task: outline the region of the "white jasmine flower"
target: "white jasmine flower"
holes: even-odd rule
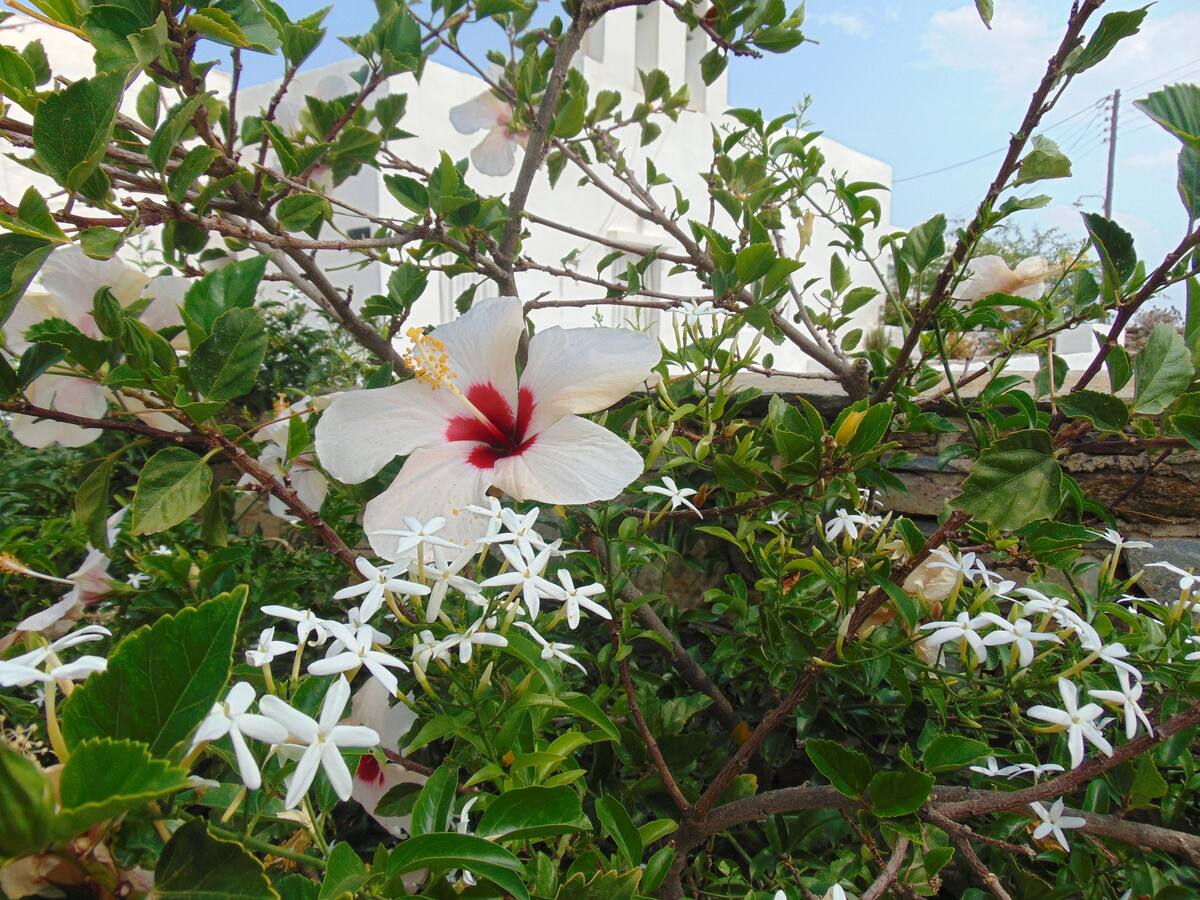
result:
[[[1186,571],[1168,562],[1161,561],[1148,563],[1147,566],[1165,569],[1179,576],[1179,588],[1182,593],[1186,594],[1190,594],[1195,591],[1200,587],[1200,576]]]
[[[1063,701],[1063,710],[1038,704],[1027,711],[1029,716],[1051,723],[1058,730],[1066,730],[1073,769],[1082,763],[1084,756],[1085,740],[1093,744],[1105,755],[1112,756],[1112,748],[1097,726],[1096,720],[1103,714],[1103,708],[1093,703],[1078,707],[1078,690],[1072,682],[1059,677],[1058,685]]]
[[[174,551],[169,547],[160,543],[150,551],[153,556],[165,557],[174,555]]]
[[[193,738],[189,752],[204,743],[210,742],[228,735],[234,748],[238,769],[244,785],[253,791],[261,786],[261,774],[257,763],[245,740],[245,736],[271,744],[279,744],[287,738],[289,732],[282,724],[264,716],[247,712],[256,697],[253,687],[248,682],[239,682],[230,689],[225,699],[214,704],[209,714],[199,726]]]
[[[987,651],[983,640],[977,632],[982,627],[990,623],[982,616],[972,617],[965,611],[958,614],[955,620],[927,623],[921,626],[921,630],[928,630],[934,632],[924,640],[930,647],[937,647],[952,640],[970,646],[980,663],[986,663]]]
[[[927,564],[930,569],[945,569],[954,573],[956,577],[972,583],[978,575],[978,571],[976,567],[976,556],[975,552],[969,552],[959,557],[942,548],[936,548],[930,552],[930,560]]]
[[[497,177],[509,174],[514,167],[516,146],[525,147],[529,133],[514,129],[512,107],[488,90],[465,102],[452,107],[449,112],[451,123],[460,134],[472,134],[479,131],[486,131],[486,136],[469,152],[472,163],[481,174]]]
[[[306,646],[309,642],[309,638],[313,637],[312,644],[318,646],[324,644],[328,638],[328,633],[324,621],[320,619],[310,610],[297,610],[280,605],[266,605],[260,608],[264,614],[294,622],[300,647]]]
[[[478,595],[482,587],[474,581],[458,574],[472,559],[474,554],[469,550],[461,552],[452,560],[447,560],[445,552],[439,547],[434,547],[434,563],[432,567],[426,566],[424,570],[424,576],[431,581],[431,591],[426,606],[425,613],[426,623],[433,623],[437,618],[448,590],[452,588],[466,595]]]
[[[543,577],[543,573],[549,561],[550,551],[548,547],[532,558],[527,557],[511,544],[503,544],[500,548],[512,570],[490,577],[481,583],[481,587],[508,587],[519,588],[531,619],[536,619],[539,613],[541,598],[545,597],[562,600],[564,595],[562,588]]]
[[[455,828],[456,832],[461,835],[469,835],[469,812],[471,808],[478,800],[478,794],[466,800],[457,817]],[[470,871],[465,869],[448,873],[447,880],[453,884],[461,880],[468,886],[473,886],[477,883],[475,878]]]
[[[415,328],[409,333],[415,344],[407,358],[417,377],[385,388],[345,392],[332,403],[316,428],[316,451],[326,471],[343,481],[357,484],[373,476],[396,456],[408,456],[390,487],[366,505],[363,525],[377,554],[387,559],[397,558],[398,537],[379,533],[399,527],[406,515],[421,518],[450,513],[441,537],[466,548],[488,528],[483,518],[461,514],[467,506],[483,504],[492,485],[517,500],[572,505],[612,499],[643,472],[643,459],[623,438],[580,416],[601,411],[642,385],[662,353],[654,336],[617,328],[546,328],[528,341],[528,361],[518,377],[515,354],[527,328],[520,299],[509,297],[477,301],[469,312],[425,335]]]
[[[89,625],[68,634],[48,644],[7,660],[0,660],[0,687],[26,687],[36,682],[47,683],[59,680],[72,681],[81,680],[96,672],[104,671],[108,662],[102,657],[85,655],[66,663],[58,662],[57,653],[83,643],[93,642],[111,636],[111,632],[99,625]],[[52,663],[48,669],[41,668],[47,662]]]
[[[612,618],[611,613],[603,606],[588,598],[604,592],[605,588],[599,584],[594,584],[576,587],[570,574],[566,569],[559,569],[557,576],[563,587],[563,598],[566,617],[570,629],[574,629],[578,626],[581,615],[580,611],[581,607],[602,618],[608,620]]]
[[[275,627],[271,626],[262,631],[253,649],[247,650],[245,656],[248,664],[258,667],[271,664],[276,657],[294,652],[298,645],[275,639]]]
[[[273,695],[264,696],[259,703],[262,712],[285,728],[292,743],[303,746],[303,751],[292,777],[285,800],[285,808],[292,809],[299,804],[314,780],[318,767],[323,768],[336,795],[343,801],[350,800],[353,788],[352,776],[341,754],[341,748],[369,748],[379,744],[381,735],[367,726],[338,724],[351,693],[349,683],[340,675],[326,693],[318,720],[301,713]]]
[[[1026,763],[1020,763],[1015,766],[1019,771],[1015,774],[1025,774],[1032,775],[1035,781],[1040,779],[1041,775],[1049,773],[1057,773],[1065,771],[1061,765],[1050,763],[1037,765]]]
[[[1129,675],[1126,671],[1118,669],[1117,674],[1120,686],[1119,691],[1103,690],[1088,690],[1091,696],[1103,702],[1110,703],[1120,707],[1124,718],[1126,737],[1131,741],[1136,735],[1139,722],[1144,726],[1149,734],[1154,735],[1153,726],[1139,704],[1143,690],[1142,683],[1138,680],[1131,681]]]
[[[150,580],[151,576],[147,574],[139,572],[131,572],[126,577],[126,581],[132,588],[139,589],[144,584]]]
[[[446,519],[438,515],[424,522],[414,516],[405,516],[404,521],[406,527],[402,529],[380,529],[373,534],[398,537],[394,552],[397,557],[408,557],[423,553],[425,548],[443,547],[455,550],[461,549],[458,545],[436,535],[446,527]]]
[[[517,622],[516,625],[526,630],[541,647],[541,659],[550,660],[556,658],[575,666],[586,673],[586,668],[578,661],[568,655],[567,651],[574,649],[570,644],[550,642],[539,633],[529,624],[525,622]]]
[[[1013,580],[1007,579],[997,573],[993,572],[984,565],[982,561],[977,561],[975,571],[987,589],[997,595],[1006,595],[1015,588],[1016,584]]]
[[[470,661],[475,646],[492,646],[503,647],[508,645],[507,639],[502,635],[492,633],[486,629],[494,626],[494,620],[485,621],[484,617],[480,617],[463,632],[448,636],[449,647],[457,646],[460,661],[464,664]]]
[[[1185,661],[1193,661],[1200,660],[1200,649],[1189,653],[1184,657]],[[1186,643],[1189,643],[1195,646],[1200,646],[1200,636],[1191,636],[1186,639]]]
[[[355,560],[355,565],[365,581],[341,589],[333,595],[333,599],[340,600],[361,596],[360,613],[365,621],[371,619],[385,603],[385,592],[390,591],[397,594],[423,596],[431,593],[428,586],[398,578],[391,570],[378,568],[361,556]]]
[[[685,301],[677,308],[688,325],[696,325],[704,320],[713,318],[722,314],[723,310],[715,306],[711,300],[701,302],[693,301]]]
[[[989,777],[995,778],[1002,777],[1009,777],[1021,771],[1021,765],[1017,764],[1004,767],[998,767],[997,760],[993,755],[986,758],[984,766],[975,765],[968,767],[970,771]]]
[[[490,496],[485,498],[487,506],[473,504],[466,507],[466,511],[484,520],[487,524],[487,529],[484,537],[489,537],[495,535],[501,530],[505,520],[504,514],[506,510],[497,498]]]
[[[1064,801],[1059,797],[1048,810],[1041,802],[1034,802],[1029,805],[1037,815],[1041,821],[1033,833],[1033,838],[1038,841],[1052,834],[1066,853],[1070,851],[1064,830],[1083,827],[1086,823],[1085,819],[1064,814]]]
[[[355,633],[341,623],[333,622],[327,625],[330,632],[344,648],[343,652],[309,663],[308,670],[309,674],[321,676],[355,671],[364,665],[371,675],[394,697],[398,692],[398,680],[388,667],[409,670],[401,660],[374,648],[374,629],[369,625],[363,625]]]
[[[1114,667],[1120,673],[1125,673],[1131,676],[1137,681],[1141,681],[1143,676],[1140,670],[1124,660],[1131,655],[1123,644],[1118,642],[1100,647],[1097,652],[1100,659]]]
[[[414,669],[422,674],[426,671],[430,662],[436,660],[446,664],[451,662],[450,650],[454,648],[457,642],[454,638],[438,641],[430,630],[422,630],[419,635],[413,635],[413,648],[411,657]]]
[[[993,294],[1000,293],[1032,300],[1038,300],[1045,291],[1045,283],[1051,271],[1047,258],[1040,256],[1031,256],[1020,261],[1013,270],[1000,255],[984,255],[971,260],[969,264],[970,275],[960,282],[953,295],[957,299],[971,301],[985,298]]]
[[[786,511],[771,510],[767,518],[767,523],[776,527],[780,527],[784,521],[788,518],[789,513]]]
[[[683,505],[695,512],[699,518],[703,518],[703,514],[688,498],[695,495],[697,491],[691,488],[679,488],[671,476],[663,476],[661,485],[648,485],[642,488],[643,492],[665,496],[670,499],[670,509],[674,510]]]
[[[1094,532],[1098,538],[1109,543],[1118,551],[1124,548],[1145,549],[1152,549],[1154,545],[1146,541],[1132,540],[1128,540],[1122,536],[1119,532],[1114,529],[1107,529],[1102,532]]]
[[[1012,643],[1018,648],[1018,660],[1021,667],[1028,667],[1032,662],[1035,655],[1034,643],[1046,641],[1053,643],[1062,644],[1061,640],[1057,635],[1035,631],[1029,620],[1021,619],[1011,622],[993,613],[985,612],[980,616],[1000,629],[991,632],[982,639],[985,646],[998,646]]]
[[[534,508],[524,515],[520,515],[508,509],[502,510],[500,514],[501,521],[505,530],[497,530],[479,539],[478,544],[499,544],[512,543],[527,557],[533,557],[541,550],[547,547],[546,541],[533,527],[540,513],[540,508]]]
[[[860,526],[867,526],[868,518],[858,513],[851,513],[844,508],[839,508],[831,519],[826,522],[824,528],[826,542],[832,543],[839,536],[844,534],[851,540],[858,540]]]

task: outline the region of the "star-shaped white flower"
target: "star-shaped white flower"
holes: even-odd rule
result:
[[[529,624],[525,622],[514,623],[528,632],[541,647],[541,658],[548,661],[556,658],[575,666],[586,673],[586,669],[581,663],[570,656],[567,652],[574,649],[573,645],[548,641]]]
[[[982,616],[972,617],[965,611],[958,614],[955,620],[926,623],[920,629],[934,632],[926,640],[926,644],[931,647],[936,647],[951,641],[958,641],[971,647],[980,663],[986,663],[987,651],[983,640],[977,630],[990,623]]]
[[[1007,778],[1021,771],[1021,764],[1016,764],[999,768],[995,756],[990,756],[986,758],[984,766],[975,765],[968,767],[970,771],[989,777],[996,778],[1002,777]]]
[[[312,637],[312,645],[319,646],[324,644],[329,637],[323,620],[319,618],[310,610],[297,610],[281,605],[266,605],[260,608],[263,613],[278,618],[284,619],[296,623],[296,629],[299,646],[303,647],[309,644],[309,638]]]
[[[35,649],[7,660],[0,660],[0,687],[26,687],[36,682],[73,681],[85,679],[91,674],[106,670],[107,660],[99,656],[85,655],[65,663],[58,661],[57,654],[63,650],[85,643],[97,641],[111,636],[111,632],[102,626],[88,625],[61,637],[47,645]],[[46,663],[50,663],[49,669],[42,666]]]
[[[788,518],[789,514],[787,511],[771,510],[768,515],[767,520],[768,524],[776,527],[780,527],[784,521]]]
[[[455,550],[462,549],[458,545],[436,535],[446,527],[446,519],[438,515],[424,522],[413,516],[405,516],[404,520],[406,527],[402,529],[381,529],[374,531],[371,535],[384,535],[398,538],[395,553],[398,559],[423,553],[425,549],[439,546]]]
[[[1131,741],[1136,735],[1139,723],[1145,726],[1147,733],[1153,735],[1154,731],[1153,726],[1139,704],[1144,687],[1139,680],[1131,680],[1129,674],[1123,670],[1118,669],[1117,674],[1121,690],[1089,690],[1090,696],[1102,701],[1120,707],[1124,718],[1126,738]]]
[[[1012,622],[990,612],[983,612],[980,616],[994,625],[998,626],[998,630],[990,632],[983,639],[984,646],[998,646],[1006,644],[1014,644],[1018,650],[1018,660],[1021,667],[1028,667],[1035,657],[1035,642],[1048,642],[1062,644],[1061,638],[1054,634],[1035,631],[1032,623],[1025,619],[1018,619]]]
[[[546,548],[547,544],[542,535],[535,530],[534,526],[540,513],[540,509],[535,507],[526,514],[518,514],[510,509],[504,509],[499,513],[504,531],[499,529],[492,531],[489,521],[489,534],[477,540],[479,544],[494,544],[501,545],[509,543],[513,544],[526,556],[532,558],[540,551]]]
[[[344,650],[338,654],[310,663],[307,671],[313,675],[321,676],[355,671],[360,667],[365,667],[374,678],[394,697],[398,692],[398,679],[389,669],[396,667],[408,672],[408,667],[399,659],[375,648],[374,644],[375,630],[369,625],[361,625],[356,632],[339,622],[330,622],[327,626],[332,635],[342,644]]]
[[[486,521],[487,529],[483,537],[490,537],[498,533],[504,525],[505,518],[504,514],[506,510],[497,498],[488,495],[486,499],[487,506],[473,504],[466,507],[465,511]]]
[[[683,316],[687,324],[692,325],[698,324],[706,319],[711,319],[722,314],[723,310],[715,306],[712,301],[707,300],[702,302],[692,301],[685,301],[678,307],[679,311]]]
[[[256,698],[253,687],[248,682],[239,682],[232,687],[224,700],[214,704],[210,712],[200,725],[193,738],[190,749],[194,750],[200,745],[228,735],[234,748],[238,769],[244,785],[252,791],[261,786],[261,774],[257,763],[245,740],[246,736],[270,744],[278,744],[287,739],[288,731],[282,724],[270,718],[247,711]]]
[[[1103,714],[1103,709],[1097,704],[1091,703],[1078,707],[1078,688],[1067,679],[1059,678],[1058,685],[1063,701],[1063,710],[1038,704],[1028,710],[1028,715],[1056,726],[1056,730],[1067,730],[1069,750],[1072,762],[1072,769],[1076,768],[1083,762],[1086,739],[1107,756],[1111,756],[1113,751],[1109,742],[1105,739],[1096,722]]]
[[[1165,561],[1147,563],[1147,566],[1165,569],[1179,576],[1179,588],[1182,593],[1189,594],[1196,591],[1200,586],[1200,575],[1194,574],[1170,563]]]
[[[318,720],[301,713],[274,695],[264,696],[260,701],[260,711],[286,728],[290,743],[304,747],[292,777],[285,800],[285,808],[292,809],[298,805],[310,787],[319,767],[323,768],[336,795],[343,801],[350,800],[353,787],[352,776],[341,754],[341,748],[370,748],[379,744],[380,736],[376,731],[365,726],[338,724],[351,694],[350,685],[343,676],[339,676],[326,693]]]
[[[542,574],[548,564],[551,552],[549,548],[544,549],[530,559],[515,546],[510,544],[502,544],[500,549],[511,567],[510,571],[493,576],[482,582],[481,587],[507,587],[518,588],[532,620],[538,617],[542,597],[563,600],[563,591],[561,587],[546,579]]]
[[[574,629],[578,626],[581,616],[580,611],[581,607],[598,616],[607,620],[612,618],[611,613],[603,606],[588,599],[605,591],[604,585],[594,584],[575,587],[571,574],[565,569],[561,569],[556,573],[563,588],[563,599],[567,622],[570,629]]]
[[[1125,673],[1137,681],[1141,681],[1143,677],[1142,672],[1132,664],[1125,661],[1131,654],[1121,642],[1102,646],[1096,651],[1100,659],[1112,666],[1120,673]]]
[[[452,588],[466,595],[478,595],[482,587],[474,581],[458,574],[473,559],[474,553],[469,550],[461,552],[454,558],[448,560],[445,551],[440,547],[433,547],[434,562],[432,566],[424,566],[424,577],[430,581],[431,591],[426,606],[425,613],[426,623],[433,623],[437,618],[448,590]]]
[[[442,640],[437,640],[430,630],[422,630],[419,635],[413,635],[413,648],[411,658],[414,670],[422,674],[427,670],[429,663],[436,660],[448,665],[452,660],[450,652],[456,645],[456,636]]]
[[[648,485],[642,488],[643,492],[665,496],[670,499],[670,509],[674,510],[684,505],[696,513],[698,517],[703,518],[703,514],[688,498],[693,496],[698,492],[694,489],[678,487],[673,478],[665,475],[662,479],[662,485]]]
[[[1031,809],[1035,812],[1041,821],[1033,833],[1033,838],[1038,841],[1052,834],[1065,852],[1070,852],[1070,848],[1063,830],[1080,828],[1086,825],[1086,820],[1080,817],[1064,815],[1064,801],[1060,797],[1053,804],[1048,811],[1042,803],[1036,801],[1030,804]]]
[[[355,559],[355,565],[365,581],[341,589],[333,595],[333,599],[342,600],[357,597],[363,598],[360,602],[360,611],[365,620],[370,620],[385,602],[385,591],[408,596],[423,596],[431,593],[428,586],[396,577],[391,567],[379,568],[362,557]]]
[[[843,533],[851,540],[857,540],[860,533],[860,527],[867,526],[868,518],[859,513],[852,513],[844,508],[838,508],[832,518],[825,523],[824,530],[826,541],[831,543]]]
[[[449,635],[446,640],[450,647],[457,647],[460,663],[467,664],[472,658],[475,646],[491,646],[502,647],[507,646],[508,642],[504,636],[487,630],[495,627],[496,622],[495,618],[486,619],[482,616],[470,625],[465,631]]]
[[[1127,540],[1116,529],[1107,529],[1102,532],[1094,532],[1098,538],[1109,543],[1118,551],[1124,548],[1145,549],[1149,549],[1153,548],[1153,544],[1145,541],[1135,540]]]
[[[257,667],[271,664],[276,657],[293,652],[298,648],[296,644],[274,639],[276,627],[272,626],[262,631],[254,647],[246,652],[246,659],[249,664]]]
[[[151,576],[147,574],[139,572],[131,572],[126,577],[126,581],[132,588],[139,589],[144,584],[150,580]]]

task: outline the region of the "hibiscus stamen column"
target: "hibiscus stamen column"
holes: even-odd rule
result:
[[[412,342],[412,348],[403,357],[405,365],[417,379],[427,384],[434,390],[445,389],[459,400],[482,425],[503,444],[510,439],[497,426],[464,395],[454,382],[457,376],[450,367],[448,355],[442,341],[414,327],[405,332]]]

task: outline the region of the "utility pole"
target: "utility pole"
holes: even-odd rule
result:
[[[1104,214],[1106,218],[1111,218],[1115,174],[1116,152],[1116,146],[1120,97],[1120,90],[1116,89],[1112,95],[1108,142],[1108,151],[1106,185],[1104,199]]]

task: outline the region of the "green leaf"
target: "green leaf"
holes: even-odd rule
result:
[[[1151,94],[1133,103],[1158,124],[1192,148],[1200,150],[1200,84],[1173,84]]]
[[[254,305],[258,287],[263,277],[268,259],[264,256],[257,256],[225,265],[192,284],[186,293],[182,309],[192,346],[198,346],[211,331],[218,317],[226,311],[236,308],[248,308]]]
[[[1185,146],[1180,151],[1177,168],[1178,172],[1177,185],[1181,200],[1190,219],[1200,219],[1200,148]]]
[[[1153,801],[1165,797],[1169,791],[1169,786],[1157,768],[1151,755],[1143,755],[1138,761],[1134,770],[1132,783],[1129,789],[1127,807],[1133,809],[1151,805]]]
[[[331,215],[331,207],[328,200],[315,194],[299,193],[284,198],[277,207],[277,217],[281,226],[289,232],[306,231],[316,223]]]
[[[318,900],[339,900],[356,897],[360,888],[366,883],[368,876],[367,868],[363,861],[347,842],[339,842],[331,848],[327,859],[325,872],[318,896]]]
[[[957,735],[941,734],[934,738],[923,753],[923,767],[931,772],[959,770],[988,755],[990,751],[987,743]]]
[[[158,897],[175,898],[182,900],[278,900],[279,895],[271,885],[261,863],[239,844],[213,837],[202,819],[193,819],[177,829],[163,849],[155,869],[154,895]]]
[[[9,747],[6,742],[0,741],[0,808],[3,812],[3,825],[0,829],[0,857],[14,858],[42,850],[50,841],[50,820],[53,801],[50,780],[36,764]]]
[[[67,840],[85,832],[94,825],[146,804],[151,800],[187,787],[187,772],[164,760],[151,757],[145,744],[129,740],[91,739],[75,746],[61,772],[59,790],[61,807],[52,824],[56,840]]]
[[[934,784],[934,777],[923,773],[910,770],[877,772],[871,780],[868,789],[872,812],[881,817],[894,817],[908,815],[917,811],[929,797]]]
[[[1150,415],[1161,413],[1177,398],[1187,390],[1195,373],[1191,355],[1183,338],[1174,328],[1166,324],[1159,324],[1154,327],[1149,338],[1134,360],[1135,388],[1133,406],[1135,412]]]
[[[612,837],[628,866],[632,867],[640,864],[643,853],[643,845],[640,833],[623,805],[613,795],[605,795],[598,798],[595,804],[596,814],[605,833]]]
[[[200,145],[192,148],[167,178],[168,197],[177,202],[183,202],[188,191],[200,176],[204,174],[219,155],[217,150],[208,146]]]
[[[47,257],[55,246],[51,241],[19,234],[0,234],[0,326],[6,321]]]
[[[706,85],[712,85],[726,69],[728,60],[724,52],[720,48],[712,47],[701,59],[701,75]]]
[[[565,785],[556,787],[531,786],[508,791],[491,802],[474,830],[478,836],[494,840],[538,840],[568,833],[590,831],[592,824],[583,813],[579,797],[573,789]]]
[[[100,458],[90,467],[76,494],[75,501],[75,517],[87,534],[89,543],[100,550],[108,547],[106,521],[113,461],[108,458]]]
[[[1200,449],[1200,416],[1194,415],[1179,414],[1170,416],[1169,420],[1170,424],[1192,447]]]
[[[187,133],[192,127],[192,119],[206,98],[202,95],[198,95],[181,102],[171,109],[162,125],[157,129],[147,148],[147,156],[159,172],[165,172],[166,165],[174,150],[181,145]]]
[[[737,279],[740,284],[750,284],[767,274],[774,263],[776,256],[775,250],[769,242],[749,244],[736,255],[735,270]]]
[[[458,783],[458,766],[443,765],[432,773],[420,793],[413,808],[411,824],[409,830],[413,836],[432,833],[449,831]]]
[[[597,871],[590,878],[583,872],[575,872],[562,884],[554,895],[554,900],[634,900],[641,896],[638,886],[643,873],[639,867],[626,872],[608,871]]]
[[[450,833],[436,833],[413,837],[399,844],[388,857],[387,871],[390,878],[421,869],[443,870],[453,868],[465,868],[477,876],[486,879],[518,900],[529,900],[529,893],[517,874],[521,868],[521,861],[508,851],[480,837]]]
[[[1022,159],[1013,187],[1042,180],[1071,177],[1071,163],[1067,156],[1062,153],[1055,142],[1041,135],[1033,137],[1033,149]]]
[[[605,735],[609,739],[619,744],[621,740],[620,733],[613,722],[589,696],[573,692],[562,693],[557,699],[558,704],[568,709],[571,713],[596,725]]]
[[[1085,46],[1069,59],[1065,70],[1073,75],[1077,75],[1104,60],[1121,40],[1137,34],[1148,8],[1142,8],[1137,10],[1117,11],[1105,15]]]
[[[118,74],[80,79],[64,89],[48,94],[38,107],[34,118],[33,137],[36,156],[53,178],[70,191],[81,191],[96,172],[111,136],[124,83],[122,76]],[[99,199],[107,190],[107,179],[102,177],[103,190],[92,190],[94,183],[84,193],[92,199]]]
[[[187,16],[184,22],[185,26],[218,43],[237,48],[250,48],[250,40],[230,15],[222,9],[211,7],[205,9],[201,9]]]
[[[997,441],[978,458],[953,505],[1000,530],[1012,531],[1038,519],[1053,517],[1061,503],[1061,469],[1053,454],[1051,436],[1045,430],[1026,430],[1016,432]]]
[[[195,607],[190,607],[174,615],[166,615],[124,637],[109,656],[107,671],[90,676],[63,704],[62,727],[67,746],[74,748],[90,738],[128,739],[145,743],[154,756],[165,756],[199,724],[223,690],[231,670],[234,639],[248,590],[244,585]]]
[[[865,755],[838,742],[818,739],[810,739],[805,742],[805,752],[818,771],[827,778],[838,791],[849,797],[855,798],[860,796],[870,783],[873,768]]]
[[[945,252],[944,234],[946,226],[945,215],[938,214],[926,222],[911,229],[905,237],[900,250],[901,257],[908,263],[912,270],[918,272],[923,270],[940,258]]]
[[[1115,395],[1086,390],[1072,392],[1057,399],[1057,405],[1064,414],[1072,418],[1082,418],[1088,420],[1100,431],[1121,432],[1129,422],[1129,411],[1124,401]]]
[[[1114,222],[1094,213],[1082,213],[1086,229],[1100,258],[1105,283],[1113,292],[1125,283],[1135,268],[1137,260],[1132,236]]]
[[[978,15],[985,26],[990,30],[991,26],[991,22],[994,14],[994,5],[993,0],[975,0],[975,4]]]
[[[256,383],[260,367],[266,354],[268,339],[264,322],[257,309],[237,308],[222,313],[214,324],[212,333],[196,347],[190,360],[188,369],[193,385],[207,400],[227,401],[248,393]]]
[[[180,447],[171,447],[159,451],[147,461],[139,477],[132,503],[132,517],[131,534],[138,535],[160,532],[186,520],[202,507],[211,490],[212,472],[205,460],[191,451]]]

